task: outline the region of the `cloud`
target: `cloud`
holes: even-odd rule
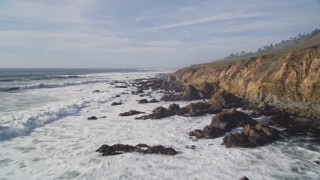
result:
[[[155,54],[156,53],[169,53],[177,51],[177,49],[175,48],[156,47],[126,47],[128,48],[123,48],[119,50],[118,51],[118,52],[123,53],[141,54],[151,53]]]
[[[0,31],[0,46],[19,47],[28,47],[44,49],[48,50],[52,49],[67,50],[78,50],[82,49],[91,50],[104,50],[106,51],[125,44],[129,43],[129,38],[124,37],[110,36],[95,34],[72,32],[64,31],[66,32],[56,32],[34,31],[25,31],[14,30],[10,31]]]
[[[174,23],[170,24],[163,25],[145,29],[145,31],[156,31],[169,29],[181,27],[186,26],[194,25],[211,22],[215,21],[228,20],[232,20],[244,18],[255,17],[261,16],[261,14],[256,14],[258,13],[253,14],[237,13],[223,13],[221,14],[203,17],[196,19],[188,20]]]

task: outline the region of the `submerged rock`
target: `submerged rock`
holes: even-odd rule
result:
[[[155,103],[159,102],[159,101],[153,98],[153,99],[150,100],[149,103]]]
[[[102,91],[98,90],[95,90],[91,93],[100,93]]]
[[[118,114],[120,115],[118,116],[130,116],[140,114],[145,112],[142,112],[134,110],[130,110],[130,111]]]
[[[92,117],[89,117],[86,119],[91,120],[95,120],[99,119],[95,116],[90,116]]]
[[[143,104],[148,103],[148,100],[146,99],[142,99],[138,101],[139,104]]]
[[[170,147],[167,148],[161,145],[153,146],[149,146],[145,144],[139,144],[135,146],[120,144],[116,144],[112,146],[111,146],[104,144],[99,148],[95,151],[102,154],[102,156],[107,156],[118,155],[123,153],[132,152],[136,152],[146,154],[157,154],[170,155],[174,155],[178,153],[172,148]]]
[[[121,102],[114,102],[110,105],[113,106],[120,105],[124,104],[120,101]]]

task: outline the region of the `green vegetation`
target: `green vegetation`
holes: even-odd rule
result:
[[[229,56],[224,59],[213,61],[215,62],[203,63],[205,64],[192,65],[191,68],[207,67],[222,68],[226,67],[236,62],[245,63],[251,59],[251,58],[255,58],[266,55],[275,55],[277,56],[281,54],[296,50],[299,50],[314,46],[316,46],[320,45],[320,29],[316,29],[310,33],[302,35],[300,33],[298,36],[294,37],[289,40],[283,40],[279,43],[274,45],[264,46],[264,48],[263,49],[259,48],[255,53],[250,52],[248,53],[243,52],[234,54],[230,54]]]

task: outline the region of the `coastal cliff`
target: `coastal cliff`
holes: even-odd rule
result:
[[[287,113],[299,117],[306,117],[312,120],[316,120],[320,119],[320,45],[319,45],[296,50],[276,52],[235,61],[211,63],[212,64],[193,66],[176,71],[173,75],[177,81],[187,84],[191,84],[197,87],[201,87],[205,82],[215,84],[221,88],[247,101],[253,106],[259,108],[263,108],[270,107],[278,111]]]

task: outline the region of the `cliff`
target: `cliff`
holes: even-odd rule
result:
[[[281,51],[235,61],[227,62],[220,62],[203,65],[193,66],[179,70],[174,73],[175,78],[179,81],[185,84],[192,84],[200,88],[204,82],[215,83],[223,89],[232,93],[237,96],[246,100],[257,107],[269,106],[277,110],[301,117],[306,117],[313,120],[320,120],[320,44],[315,46],[287,51]]]

